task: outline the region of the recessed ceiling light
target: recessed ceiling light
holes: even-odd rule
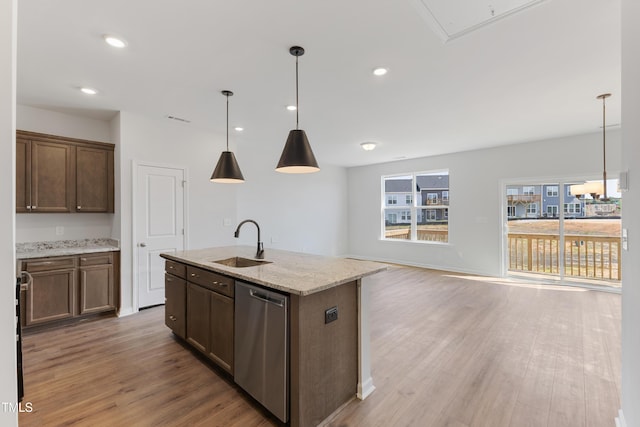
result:
[[[245,129],[242,127],[235,127],[234,129],[239,132],[241,132]]]
[[[289,105],[285,108],[288,108],[286,109],[290,111],[294,111],[298,108],[294,105]]]
[[[99,92],[97,90],[89,87],[81,87],[80,90],[82,92],[85,94],[90,95],[95,95]]]
[[[364,142],[360,144],[362,148],[366,151],[371,151],[375,149],[377,144],[374,142]]]
[[[373,74],[377,76],[382,76],[386,74],[387,74],[388,70],[387,68],[380,67],[373,69]]]
[[[115,36],[109,35],[104,35],[103,37],[106,43],[113,47],[119,48],[123,48],[127,46],[127,42],[124,40]]]

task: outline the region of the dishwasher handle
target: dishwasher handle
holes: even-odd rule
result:
[[[282,299],[272,297],[266,294],[261,293],[252,289],[249,290],[250,296],[256,299],[282,307],[284,306],[285,300],[284,298]]]

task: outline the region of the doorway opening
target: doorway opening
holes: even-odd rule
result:
[[[506,228],[505,260],[507,275],[562,284],[606,288],[610,290],[621,288],[621,205],[622,201],[617,179],[607,180],[608,201],[594,195],[572,195],[571,186],[582,183],[577,181],[565,182],[531,182],[506,185]]]

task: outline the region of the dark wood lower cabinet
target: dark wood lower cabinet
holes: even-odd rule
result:
[[[188,282],[187,287],[187,341],[201,352],[208,353],[209,343],[210,302],[210,291],[200,286]]]
[[[165,325],[172,329],[175,334],[183,339],[186,339],[186,280],[168,273],[165,276]]]
[[[204,274],[198,269],[189,268],[188,274],[185,266],[168,260],[166,264],[165,287],[165,324],[177,335],[181,337],[227,372],[233,374],[234,344],[234,316],[233,279],[213,273]],[[194,284],[191,280],[199,282]]]
[[[117,297],[117,253],[108,252],[88,255],[22,260],[22,269],[30,273],[32,279],[22,293],[24,299],[25,309],[23,326],[28,327],[91,314],[115,310]]]
[[[26,312],[25,325],[30,326],[49,322],[73,317],[75,314],[74,306],[75,288],[75,277],[76,273],[75,269],[61,269],[63,270],[37,272],[31,273],[32,277],[32,281],[27,290],[26,297]]]
[[[233,373],[234,339],[234,300],[228,297],[215,292],[210,292],[210,327],[208,356],[212,359],[228,372]]]

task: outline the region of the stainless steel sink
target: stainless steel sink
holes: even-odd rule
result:
[[[240,268],[256,266],[268,264],[272,262],[261,260],[251,259],[240,257],[226,258],[228,259],[218,260],[212,261],[212,262],[232,267]]]

